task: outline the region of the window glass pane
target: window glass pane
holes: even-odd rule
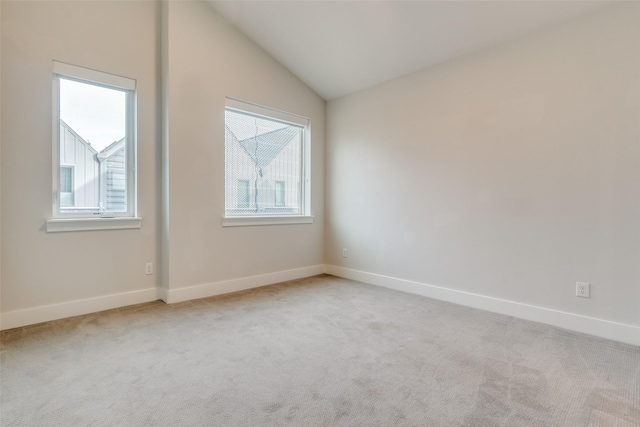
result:
[[[243,180],[238,181],[238,198],[237,202],[239,208],[248,208],[250,201],[249,181]]]
[[[69,199],[64,193],[62,185],[68,185],[68,181],[63,181],[63,166],[60,167],[60,209],[62,213],[87,212],[127,212],[126,154],[127,96],[125,91],[59,77],[60,134],[59,147],[59,164],[70,166],[74,169],[71,192],[73,196]]]
[[[302,147],[304,135],[303,127],[227,108],[225,114],[225,205],[226,215],[297,215],[302,213],[300,192],[299,190],[302,177]],[[247,190],[241,189],[240,186],[246,186]]]
[[[60,206],[73,206],[73,168],[69,167],[60,167]]]
[[[275,205],[278,206],[285,206],[285,187],[286,183],[283,181],[276,181],[275,196]]]
[[[72,168],[66,167],[60,167],[60,191],[63,192],[68,192],[66,193],[72,192]]]

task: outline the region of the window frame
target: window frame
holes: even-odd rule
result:
[[[53,60],[52,83],[53,116],[52,125],[52,167],[52,217],[47,220],[46,227],[46,232],[76,231],[137,228],[141,228],[141,220],[137,215],[137,166],[136,115],[137,107],[136,102],[137,94],[136,89],[137,83],[135,79]],[[64,79],[120,91],[125,93],[125,134],[126,142],[125,146],[126,172],[127,210],[123,212],[103,211],[99,208],[88,212],[63,212],[60,200],[60,168],[68,165],[62,164],[60,160],[61,141],[60,128],[60,78]]]
[[[313,223],[314,218],[311,212],[311,126],[309,118],[234,98],[225,97],[225,110],[233,110],[242,113],[291,124],[302,128],[301,154],[301,165],[300,214],[249,215],[226,215],[226,201],[223,201],[223,208],[222,223],[223,227],[292,224],[302,224]],[[224,137],[223,141],[226,146],[226,141]]]

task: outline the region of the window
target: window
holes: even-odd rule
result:
[[[245,180],[238,180],[238,195],[237,204],[238,208],[248,208],[250,204],[250,187],[249,181]]]
[[[225,113],[225,218],[224,225],[249,225],[294,222],[311,222],[309,211],[309,120],[299,116],[236,100],[227,98]]]
[[[275,206],[280,207],[286,206],[285,205],[285,181],[276,181],[275,192]]]
[[[60,166],[60,206],[63,207],[74,206],[73,195],[73,172],[74,168],[67,166]]]
[[[61,219],[65,220],[64,224],[71,224],[70,219],[105,218],[134,218],[136,214],[135,135],[135,80],[111,74],[54,61],[53,66],[54,106],[53,159],[54,163],[53,186],[53,219],[47,222],[47,231],[69,231],[59,229]],[[113,221],[105,228],[139,228],[125,221]],[[101,225],[83,226],[74,229],[101,229],[109,223],[105,221]]]

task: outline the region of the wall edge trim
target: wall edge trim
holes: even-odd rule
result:
[[[552,309],[453,289],[357,270],[326,264],[324,273],[369,284],[388,288],[479,309],[554,326],[577,332],[591,335],[633,345],[640,346],[640,326],[636,326]]]
[[[325,273],[325,265],[315,265],[311,266],[239,278],[174,289],[167,289],[163,290],[161,299],[169,304],[230,293],[274,284],[292,280],[300,279]]]
[[[48,305],[5,312],[0,314],[0,330],[5,330],[59,319],[88,314],[111,309],[158,300],[158,292],[155,287],[140,290],[121,293]]]
[[[213,296],[275,284],[282,282],[323,274],[325,269],[323,264],[311,266],[222,281],[176,289],[152,288],[60,303],[0,313],[0,330],[5,330],[76,316],[94,313],[136,304],[161,300],[167,303],[174,303]]]
[[[369,284],[388,288],[523,319],[542,323],[574,331],[633,345],[640,346],[640,326],[632,325],[516,302],[378,274],[331,265],[316,265],[305,267],[175,289],[163,289],[151,288],[110,295],[0,313],[0,330],[4,330],[142,303],[160,300],[170,303],[174,303],[240,291],[318,275],[324,273]]]

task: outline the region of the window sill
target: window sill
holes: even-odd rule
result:
[[[141,228],[141,218],[137,217],[118,217],[114,218],[62,218],[50,219],[46,221],[46,233],[56,232],[86,231],[103,230],[130,229],[137,229]]]
[[[309,224],[314,222],[314,217],[309,215],[307,216],[268,216],[224,217],[222,223],[223,227],[248,226],[273,225],[294,224]]]

